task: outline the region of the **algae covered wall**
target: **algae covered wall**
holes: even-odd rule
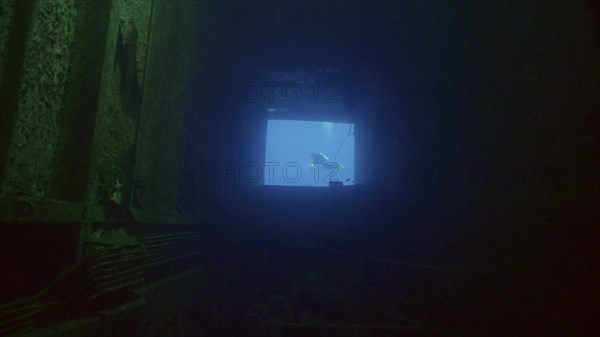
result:
[[[134,222],[180,223],[177,207],[179,179],[179,160],[190,52],[193,45],[194,20],[196,1],[123,0],[101,1],[74,0],[0,0],[0,224],[0,238],[8,238],[10,245],[2,244],[10,253],[0,255],[0,263],[11,270],[5,277],[7,286],[0,289],[9,296],[0,301],[31,295],[40,290],[84,251],[84,242],[117,245],[136,241],[139,233],[132,230]],[[30,275],[30,281],[22,282],[22,275]]]
[[[33,8],[31,30],[26,46],[23,70],[18,88],[18,101],[14,129],[10,143],[2,188],[3,193],[27,194],[36,197],[44,197],[49,189],[54,155],[58,137],[58,122],[69,63],[76,16],[76,7],[73,1],[65,1],[39,0]]]
[[[95,129],[92,139],[89,178],[87,185],[86,200],[91,203],[103,202],[115,197],[117,203],[126,203],[129,194],[135,155],[136,134],[141,113],[141,103],[143,76],[146,61],[145,54],[147,47],[152,1],[119,1],[113,3],[110,14],[106,39],[106,47],[102,55],[103,63],[100,74],[97,114],[94,121]],[[91,214],[91,219],[102,217],[102,214]]]
[[[161,214],[176,215],[179,180],[179,160],[184,113],[186,84],[190,59],[196,2],[131,0],[97,1],[68,0],[64,1],[43,0],[18,3],[8,0],[1,2],[0,31],[0,71],[3,95],[3,106],[9,107],[3,115],[1,196],[9,212],[2,218],[13,218],[12,203],[18,198],[30,200],[35,203],[60,203],[51,219],[60,220],[67,208],[70,220],[88,222],[120,222],[128,208],[161,210]],[[8,47],[17,45],[12,41],[22,42],[22,68],[8,66]],[[152,221],[162,221],[161,215],[150,215]],[[11,78],[3,72],[11,70]],[[118,209],[116,214],[106,207]]]
[[[179,180],[179,161],[185,104],[186,98],[185,94],[192,43],[194,2],[155,1],[152,8],[149,1],[120,1],[113,4],[110,21],[103,67],[91,166],[86,199],[94,203],[111,199],[126,207],[151,212],[149,221],[162,222],[165,214],[175,215],[177,211],[177,200]]]

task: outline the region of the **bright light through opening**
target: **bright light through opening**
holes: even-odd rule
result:
[[[354,125],[350,123],[340,123],[288,120],[269,120],[267,127],[264,185],[305,186],[329,186],[329,181],[337,181],[347,185],[354,185]]]

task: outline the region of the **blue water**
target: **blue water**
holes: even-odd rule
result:
[[[342,181],[344,185],[354,185],[354,134],[353,125],[349,123],[338,123],[290,120],[269,120],[267,127],[264,185],[303,186],[328,186],[330,180]],[[342,165],[343,169],[338,170],[332,167],[315,166],[311,168],[312,159],[311,153],[322,153],[332,161]]]

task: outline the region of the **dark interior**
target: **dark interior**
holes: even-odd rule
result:
[[[0,15],[0,336],[592,336],[597,329],[596,255],[599,189],[600,63],[600,7],[593,1],[316,1],[284,2],[127,0],[89,1],[1,0]],[[306,187],[268,186],[243,176],[244,164],[264,165],[267,121],[273,119],[355,123],[355,186]]]

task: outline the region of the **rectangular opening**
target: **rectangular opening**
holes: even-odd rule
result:
[[[354,185],[354,123],[338,123],[323,121],[277,120],[268,120],[267,128],[264,181],[264,185],[291,186],[327,186],[331,185]]]

